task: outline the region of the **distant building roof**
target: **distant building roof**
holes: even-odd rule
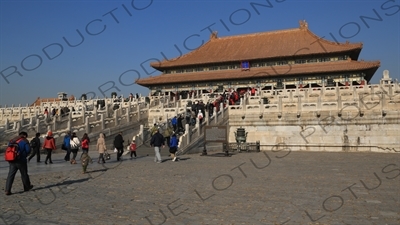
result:
[[[42,98],[38,97],[35,101],[35,102],[32,103],[31,106],[40,106],[42,102],[58,102],[63,100],[57,97],[58,98]],[[75,98],[72,94],[68,99],[68,101],[72,101],[76,99]]]
[[[362,47],[362,43],[338,43],[326,40],[316,35],[309,30],[306,21],[300,21],[300,27],[292,29],[274,31],[257,33],[223,37],[217,37],[216,33],[211,34],[210,40],[197,49],[189,53],[176,58],[150,63],[151,66],[161,71],[166,68],[209,64],[227,62],[234,62],[247,60],[268,59],[307,55],[316,55],[347,52],[353,52],[352,59],[357,59]]]

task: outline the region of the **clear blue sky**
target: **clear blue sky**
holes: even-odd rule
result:
[[[0,105],[23,104],[31,103],[38,97],[56,97],[58,92],[65,92],[76,97],[89,92],[88,96],[110,96],[114,90],[126,97],[130,92],[148,95],[148,90],[133,83],[138,77],[146,77],[160,74],[149,67],[149,62],[163,59],[162,53],[169,58],[179,56],[175,44],[183,53],[187,53],[209,39],[210,33],[207,27],[218,31],[218,36],[223,36],[295,28],[299,26],[298,20],[306,20],[312,32],[329,40],[361,42],[365,45],[359,59],[381,61],[381,65],[371,82],[378,83],[384,69],[390,70],[390,76],[400,80],[400,30],[400,0],[327,1],[277,0],[230,1],[226,0],[206,1],[137,0],[131,1],[72,1],[0,0],[0,71],[6,78],[0,75]],[[267,5],[269,1],[271,7],[251,6],[250,2]],[[84,39],[79,36],[78,29]],[[16,69],[22,76],[17,75]]]

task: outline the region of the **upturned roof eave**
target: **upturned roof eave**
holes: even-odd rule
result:
[[[338,68],[321,70],[311,71],[307,71],[293,72],[286,74],[281,74],[271,75],[271,77],[282,76],[293,76],[305,74],[311,74],[309,75],[325,73],[324,74],[330,73],[345,72],[366,71],[366,80],[369,81],[373,75],[380,66],[380,61],[373,61],[369,62],[361,61],[349,61],[354,64],[361,63],[366,64],[365,67],[355,68]],[[195,82],[203,82],[203,80],[184,80],[182,79],[177,81],[173,79],[165,79],[167,80],[161,79],[167,76],[174,76],[174,74],[162,74],[155,77],[144,78],[136,81],[136,83],[142,86],[149,87],[162,84],[192,83]],[[208,81],[227,80],[238,80],[242,79],[259,78],[263,76],[255,76],[247,77],[249,76],[227,77],[220,77],[217,75],[221,75],[221,71],[210,71],[209,74],[213,73],[216,75],[208,77]],[[193,76],[193,73],[183,73],[178,76]],[[263,73],[260,67],[256,69],[260,71],[255,75]],[[336,62],[327,62],[333,65]],[[229,69],[225,72],[229,74]],[[246,73],[242,75],[247,75]]]
[[[281,60],[294,58],[298,57],[309,56],[313,56],[330,55],[335,54],[344,53],[348,52],[349,54],[353,56],[354,57],[350,57],[354,60],[357,60],[361,52],[362,48],[363,47],[356,47],[358,48],[350,49],[351,50],[347,49],[341,51],[329,52],[330,53],[323,52],[308,54],[300,54],[283,56],[265,57],[243,58],[242,59],[219,61],[212,61],[199,63],[195,63],[178,65],[167,66],[163,66],[155,67],[151,62],[151,66],[155,69],[161,72],[165,69],[172,69],[181,67],[202,66],[210,65],[215,64],[234,63],[239,62],[246,61],[273,60]]]

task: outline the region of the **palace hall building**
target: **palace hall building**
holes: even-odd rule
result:
[[[299,28],[240,35],[224,37],[218,37],[216,32],[211,34],[210,40],[197,49],[180,57],[151,63],[152,67],[160,71],[161,75],[138,79],[135,83],[149,88],[152,94],[182,94],[194,91],[200,91],[204,93],[255,88],[262,90],[287,89],[315,87],[362,85],[368,83],[380,65],[380,61],[369,61],[357,60],[363,47],[362,43],[337,43],[319,37],[309,30],[308,25],[305,21],[300,21]]]

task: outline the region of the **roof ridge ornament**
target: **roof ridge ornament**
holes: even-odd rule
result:
[[[218,38],[217,34],[219,33],[217,31],[213,31],[210,36],[210,40],[217,39]]]
[[[300,27],[300,29],[308,29],[308,22],[307,24],[306,20],[301,20],[299,21]]]

